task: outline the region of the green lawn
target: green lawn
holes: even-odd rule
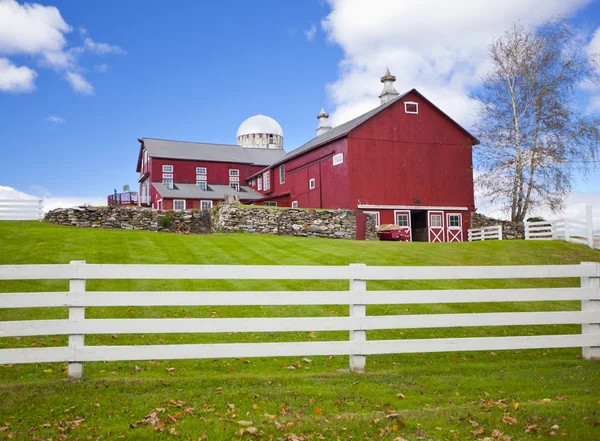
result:
[[[430,440],[530,440],[537,439],[600,440],[600,364],[582,360],[580,349],[368,356],[366,375],[346,373],[348,357],[282,358],[86,363],[83,381],[66,382],[66,364],[0,365],[0,439],[145,439],[226,440],[230,439],[339,440],[379,439]],[[344,241],[249,235],[187,236],[134,231],[78,229],[31,222],[0,222],[0,264],[67,263],[72,260],[85,260],[90,263],[267,264],[336,265],[363,263],[370,265],[465,265],[572,264],[584,261],[600,261],[600,253],[581,246],[557,242],[514,241],[449,244],[414,244]],[[342,306],[274,307],[87,308],[88,318],[342,316],[349,312]],[[118,281],[92,280],[87,283],[87,290],[346,290],[347,282],[285,281]],[[282,333],[86,336],[86,344],[95,345],[346,340],[344,332]],[[431,313],[560,310],[579,309],[578,302],[369,306],[369,315]],[[368,339],[555,334],[579,333],[579,326],[524,326],[465,329],[369,331]],[[576,279],[548,280],[369,282],[368,289],[423,289],[578,286]],[[1,310],[0,321],[67,318],[67,308]],[[0,292],[66,290],[67,281],[0,282]],[[0,338],[0,348],[66,345],[66,336],[30,338]],[[155,409],[159,409],[148,424],[139,424]]]

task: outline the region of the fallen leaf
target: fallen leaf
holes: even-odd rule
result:
[[[176,371],[176,368],[166,368],[166,371],[170,373],[172,373]]]
[[[405,397],[405,395],[401,393],[397,393],[399,394],[396,394],[396,397],[400,399],[404,399]]]
[[[315,412],[315,413],[320,415],[321,413],[322,415],[322,411],[320,407],[316,407]]]
[[[515,410],[518,410],[520,404],[518,403],[520,402],[516,402],[513,406]]]
[[[245,430],[249,433],[252,434],[256,434],[258,431],[259,430],[255,427],[249,427]]]
[[[484,433],[484,429],[482,428],[478,428],[480,429],[472,430],[470,433],[474,435],[480,435]]]
[[[507,424],[512,425],[516,424],[517,423],[517,419],[513,417],[506,413],[502,415],[502,421]]]

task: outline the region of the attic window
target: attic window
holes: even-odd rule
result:
[[[405,113],[414,114],[418,114],[418,103],[414,102],[404,102],[405,108]]]

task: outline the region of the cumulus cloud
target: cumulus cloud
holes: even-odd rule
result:
[[[32,92],[35,88],[34,80],[37,76],[36,71],[25,66],[17,66],[7,59],[0,56],[0,92],[11,92],[15,93]]]
[[[99,55],[116,54],[125,54],[124,50],[118,46],[94,41],[89,37],[86,28],[79,28],[79,33],[83,41],[82,45],[69,47],[67,36],[74,30],[62,17],[58,8],[39,4],[19,3],[15,0],[0,0],[0,56],[27,55],[36,58],[41,66],[51,68],[61,73],[66,72],[65,78],[76,92],[87,94],[93,93],[93,87],[83,76],[84,68],[80,65],[79,58],[85,51]],[[5,58],[0,58],[0,82],[0,91],[29,92],[35,88],[34,80],[38,73],[26,66],[18,67]]]
[[[339,66],[339,78],[327,86],[328,93],[336,108],[331,117],[332,122],[337,125],[377,106],[382,86],[377,80],[388,66],[397,79],[396,87],[399,92],[417,88],[458,121],[468,126],[474,119],[473,106],[468,97],[469,91],[477,85],[479,76],[487,69],[486,53],[488,44],[518,19],[525,24],[537,24],[555,14],[572,14],[590,2],[590,0],[507,0],[500,2],[483,2],[479,0],[458,0],[451,2],[444,0],[375,0],[368,2],[361,0],[328,0],[332,11],[321,23],[330,41],[342,48],[344,57]]]
[[[108,68],[108,65],[106,64],[102,64],[94,66],[94,70],[98,72],[103,73],[107,72]]]
[[[312,41],[316,35],[317,29],[315,25],[312,25],[309,29],[305,30],[304,33],[305,36],[308,41]]]
[[[54,124],[57,125],[65,123],[65,120],[62,118],[58,116],[54,115],[50,115],[45,118],[45,120]]]
[[[58,196],[52,195],[43,187],[38,188],[45,190],[38,192],[42,194],[38,196],[18,190],[9,186],[4,186],[0,185],[0,199],[23,199],[28,200],[43,199],[44,203],[44,212],[47,212],[56,208],[69,208],[84,205],[106,205],[106,197],[96,196],[77,197],[67,196]],[[36,186],[32,186],[32,190],[35,190]]]
[[[75,72],[66,72],[65,78],[70,84],[73,89],[77,92],[81,94],[88,95],[94,95],[94,89],[92,85],[80,74]]]

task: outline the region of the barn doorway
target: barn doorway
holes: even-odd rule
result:
[[[427,217],[427,211],[423,210],[411,210],[410,215],[411,219],[412,233],[412,242],[428,242]]]

